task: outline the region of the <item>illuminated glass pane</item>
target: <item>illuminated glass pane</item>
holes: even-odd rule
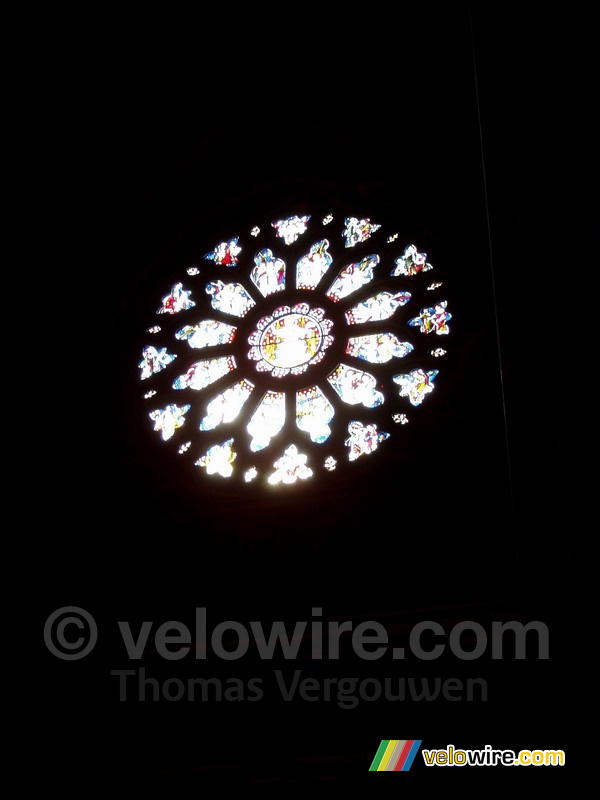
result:
[[[427,286],[427,291],[432,291],[436,289],[441,287],[443,284],[443,282],[434,282]]]
[[[433,332],[439,335],[449,334],[449,329],[448,322],[453,316],[446,310],[447,306],[447,301],[443,301],[432,307],[421,309],[419,315],[408,322],[409,326],[418,327],[422,333],[429,334]]]
[[[445,355],[447,351],[441,348],[436,348],[431,351],[431,355],[437,358]]]
[[[360,324],[373,321],[382,321],[391,317],[395,312],[397,308],[405,304],[410,300],[411,294],[403,291],[393,294],[386,291],[377,294],[360,302],[345,313],[346,321],[350,324]]]
[[[191,291],[184,290],[181,283],[177,283],[171,288],[171,293],[162,298],[161,305],[157,311],[157,314],[175,314],[194,307],[195,303],[190,299]]]
[[[328,424],[334,416],[334,408],[317,385],[296,392],[296,421],[299,429],[308,433],[312,441],[318,443],[324,442],[332,432]]]
[[[325,460],[324,463],[325,470],[332,471],[336,468],[337,462],[332,456],[328,456]]]
[[[233,356],[214,358],[195,362],[184,375],[179,376],[172,385],[174,389],[181,390],[188,388],[196,390],[200,390],[213,383],[220,378],[236,368],[236,363]]]
[[[234,283],[224,284],[221,280],[210,282],[206,285],[206,290],[207,294],[211,295],[211,304],[214,309],[233,316],[242,317],[256,304],[242,285],[238,283]]]
[[[285,394],[280,392],[268,391],[250,419],[247,430],[252,438],[250,446],[251,450],[256,452],[268,446],[271,439],[283,428],[285,421]]]
[[[283,483],[288,484],[294,483],[298,479],[305,479],[312,476],[312,471],[307,465],[307,456],[299,452],[295,445],[291,445],[284,451],[284,455],[274,463],[275,471],[268,479],[271,484]]]
[[[345,228],[343,234],[346,248],[353,247],[357,244],[365,241],[371,237],[373,233],[377,231],[382,226],[377,224],[371,223],[369,219],[358,219],[353,217],[345,218]]]
[[[408,398],[413,406],[419,406],[427,394],[433,391],[434,387],[433,382],[438,373],[438,370],[425,371],[421,369],[415,369],[407,374],[401,374],[393,376],[393,381],[400,387],[399,396]]]
[[[161,432],[162,439],[166,441],[172,437],[177,429],[183,426],[186,412],[190,409],[191,405],[178,406],[174,404],[170,404],[164,408],[153,411],[149,414],[150,419],[154,422],[154,430]]]
[[[297,288],[314,290],[317,285],[331,265],[333,260],[331,255],[327,251],[329,246],[329,242],[326,238],[313,244],[310,248],[309,252],[300,259],[297,264],[297,278],[296,280]]]
[[[376,425],[372,424],[365,425],[359,421],[351,421],[348,427],[349,436],[345,441],[345,445],[349,447],[349,452],[348,457],[350,461],[356,460],[362,455],[369,454],[375,451],[380,443],[386,440],[390,434],[385,432],[379,432]]]
[[[247,400],[254,388],[254,385],[247,381],[242,379],[231,387],[214,397],[209,403],[207,409],[207,415],[200,421],[200,431],[212,430],[221,424],[231,422],[237,418],[244,404]]]
[[[249,358],[257,362],[256,367],[258,371],[271,372],[274,377],[280,378],[290,374],[300,375],[311,365],[321,361],[327,348],[332,344],[334,338],[328,334],[334,324],[324,317],[324,311],[319,308],[312,309],[304,302],[291,307],[282,306],[276,309],[273,313],[260,319],[255,330],[248,339],[252,347],[248,354]]]
[[[178,452],[180,454],[184,454],[191,446],[191,441],[188,441],[184,443],[179,447]]]
[[[233,472],[232,462],[234,461],[237,455],[233,448],[234,439],[230,438],[222,444],[213,446],[202,456],[195,463],[196,465],[206,469],[207,474],[217,474],[223,477],[227,478],[231,476]]]
[[[275,228],[278,237],[283,239],[286,245],[289,245],[296,241],[300,235],[306,231],[310,215],[300,217],[298,216],[292,216],[286,219],[273,222],[271,227]]]
[[[403,255],[395,260],[395,267],[390,274],[393,276],[413,276],[421,272],[429,271],[433,268],[431,264],[427,263],[427,253],[419,253],[415,245],[409,245],[405,250]]]
[[[213,250],[204,256],[205,260],[212,260],[215,264],[228,267],[233,267],[237,265],[238,261],[238,256],[242,248],[238,245],[239,237],[234,237],[228,241],[219,243]]]
[[[379,262],[379,255],[369,255],[364,258],[358,263],[352,263],[347,266],[341,271],[336,279],[327,293],[328,297],[335,302],[351,294],[370,282],[373,278],[373,271],[375,267]]]
[[[380,405],[384,400],[383,394],[376,389],[377,382],[374,376],[368,373],[346,365],[341,364],[326,378],[343,401],[351,405],[360,404],[370,408]]]
[[[194,349],[201,349],[207,347],[227,344],[232,342],[235,336],[236,327],[214,320],[204,320],[194,325],[184,326],[175,333],[175,337],[180,340],[187,340],[189,346]]]
[[[274,257],[273,252],[269,249],[263,249],[255,255],[254,260],[255,265],[251,272],[251,279],[264,297],[274,293],[285,289],[285,273],[286,267],[285,263],[282,259]]]
[[[399,341],[393,333],[379,333],[350,338],[346,348],[346,353],[360,359],[376,364],[386,363],[394,357],[399,358],[404,357],[414,349],[412,343]]]
[[[244,478],[245,482],[250,482],[256,478],[258,474],[258,470],[254,467],[250,467],[244,474]]]
[[[404,425],[408,424],[409,420],[406,414],[401,413],[397,413],[392,415],[392,418],[394,422],[399,424]]]
[[[168,354],[166,348],[162,348],[158,350],[152,346],[148,346],[143,349],[143,357],[138,366],[141,370],[141,380],[149,379],[152,375],[161,371],[167,367],[177,356],[174,354]]]

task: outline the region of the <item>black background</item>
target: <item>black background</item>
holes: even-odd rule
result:
[[[35,501],[28,513],[36,532],[35,580],[40,589],[38,627],[56,607],[78,605],[93,613],[100,631],[98,646],[86,660],[70,663],[41,654],[37,738],[47,783],[82,797],[213,792],[286,791],[298,786],[350,787],[367,770],[382,735],[394,729],[422,737],[425,746],[564,748],[564,562],[558,547],[567,533],[560,463],[561,412],[539,387],[552,368],[541,325],[554,266],[540,259],[541,211],[553,184],[544,152],[551,53],[540,42],[545,22],[474,13],[459,4],[446,11],[344,14],[333,25],[297,9],[268,33],[264,14],[209,18],[190,31],[184,19],[168,30],[142,20],[86,23],[79,37],[59,36],[49,58],[41,58],[29,107],[26,170],[40,243],[32,265],[42,324],[31,332],[36,354],[29,392],[35,403]],[[436,393],[400,446],[385,450],[367,466],[277,495],[207,481],[167,451],[149,431],[137,384],[140,335],[168,280],[233,226],[321,208],[388,218],[446,262],[454,321]],[[458,620],[540,619],[550,626],[551,659],[519,661],[358,662],[346,648],[339,663],[298,661],[307,675],[485,677],[490,688],[487,703],[366,703],[347,711],[333,703],[280,702],[271,678],[276,665],[254,661],[165,662],[150,652],[142,663],[150,676],[265,677],[265,699],[257,703],[119,703],[117,681],[109,670],[130,668],[115,623],[176,620],[191,624],[197,606],[207,607],[211,626],[224,619],[303,620],[320,606],[326,619],[378,619],[402,642],[411,624],[429,618],[449,627]],[[428,773],[417,758],[412,772]]]

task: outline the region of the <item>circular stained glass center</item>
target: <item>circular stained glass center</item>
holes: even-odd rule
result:
[[[291,368],[300,366],[311,361],[320,349],[323,337],[319,323],[310,316],[292,312],[277,319],[270,323],[263,332],[260,342],[260,351],[263,358],[267,363],[277,368]]]

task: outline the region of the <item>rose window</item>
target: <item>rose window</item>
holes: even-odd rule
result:
[[[224,241],[212,243],[196,264],[185,266],[162,298],[147,328],[138,375],[144,383],[143,401],[154,432],[203,474],[265,484],[291,484],[313,479],[372,455],[382,446],[388,447],[436,388],[439,360],[447,352],[436,343],[448,335],[451,315],[435,270],[422,248],[367,218],[347,217],[336,220],[331,216],[291,216],[261,226],[246,226]]]

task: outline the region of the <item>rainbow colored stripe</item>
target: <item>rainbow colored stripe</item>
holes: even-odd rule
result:
[[[422,742],[422,740],[382,740],[371,765],[368,771],[409,771]]]

